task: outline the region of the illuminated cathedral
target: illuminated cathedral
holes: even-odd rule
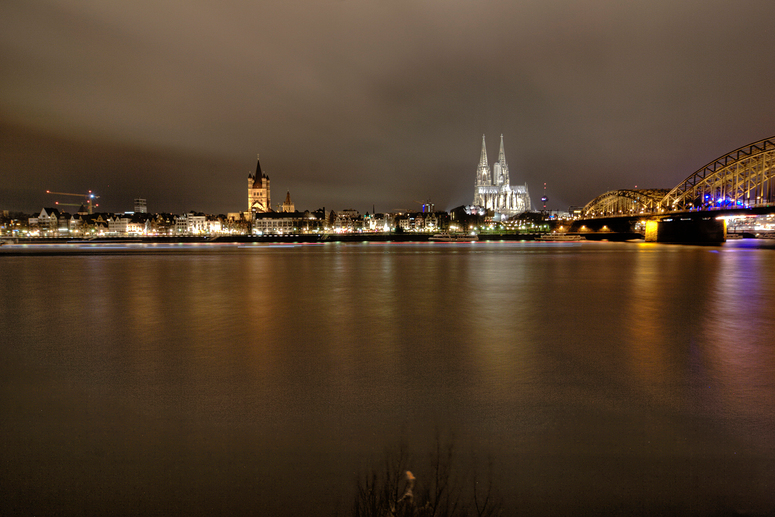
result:
[[[488,162],[484,136],[483,134],[480,161],[477,168],[473,205],[492,211],[497,215],[506,216],[512,216],[532,209],[527,184],[511,186],[508,165],[505,158],[503,134],[500,138],[500,147],[498,159],[493,165],[491,170]]]

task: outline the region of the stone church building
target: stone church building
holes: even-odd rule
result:
[[[505,158],[503,134],[500,138],[500,147],[498,159],[490,170],[485,143],[485,137],[483,134],[480,161],[477,167],[473,205],[492,211],[497,215],[509,217],[532,209],[527,184],[511,186],[508,165]]]
[[[255,174],[248,174],[248,214],[271,212],[270,191],[270,181],[268,176],[262,172],[260,161],[257,156],[257,164]]]

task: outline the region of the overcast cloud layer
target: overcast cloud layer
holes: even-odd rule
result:
[[[770,0],[653,0],[638,2],[599,0],[432,1],[373,0],[248,2],[236,0],[206,1],[4,0],[0,5],[0,209],[35,211],[53,202],[46,189],[70,192],[97,191],[105,211],[131,210],[133,197],[147,197],[150,211],[227,213],[247,209],[246,174],[255,168],[256,152],[272,182],[272,204],[281,203],[289,189],[298,209],[355,208],[363,212],[415,208],[429,197],[442,210],[471,202],[482,133],[487,135],[489,159],[497,158],[498,136],[503,134],[513,184],[527,183],[536,204],[546,181],[550,209],[584,204],[603,191],[620,188],[670,188],[716,157],[735,148],[775,134],[774,2]]]

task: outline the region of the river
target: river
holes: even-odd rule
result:
[[[419,485],[437,434],[455,444],[462,477],[489,463],[508,515],[761,514],[775,509],[775,251],[739,241],[712,247],[600,242],[346,243],[150,248],[137,252],[0,257],[1,486],[0,511],[3,515],[349,515],[357,475],[379,464],[386,450],[407,441]]]

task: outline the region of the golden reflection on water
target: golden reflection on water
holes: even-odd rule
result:
[[[644,390],[659,404],[672,404],[677,402],[671,395],[676,388],[680,388],[686,381],[672,366],[675,355],[680,355],[685,344],[674,326],[673,315],[676,309],[674,304],[682,304],[680,293],[688,282],[680,265],[681,255],[672,251],[666,252],[653,244],[642,244],[638,248],[631,273],[632,277],[626,297],[626,309],[623,315],[627,331],[631,333],[627,350],[630,354],[629,374],[639,381],[640,388]],[[692,310],[688,310],[686,323],[691,324]]]

